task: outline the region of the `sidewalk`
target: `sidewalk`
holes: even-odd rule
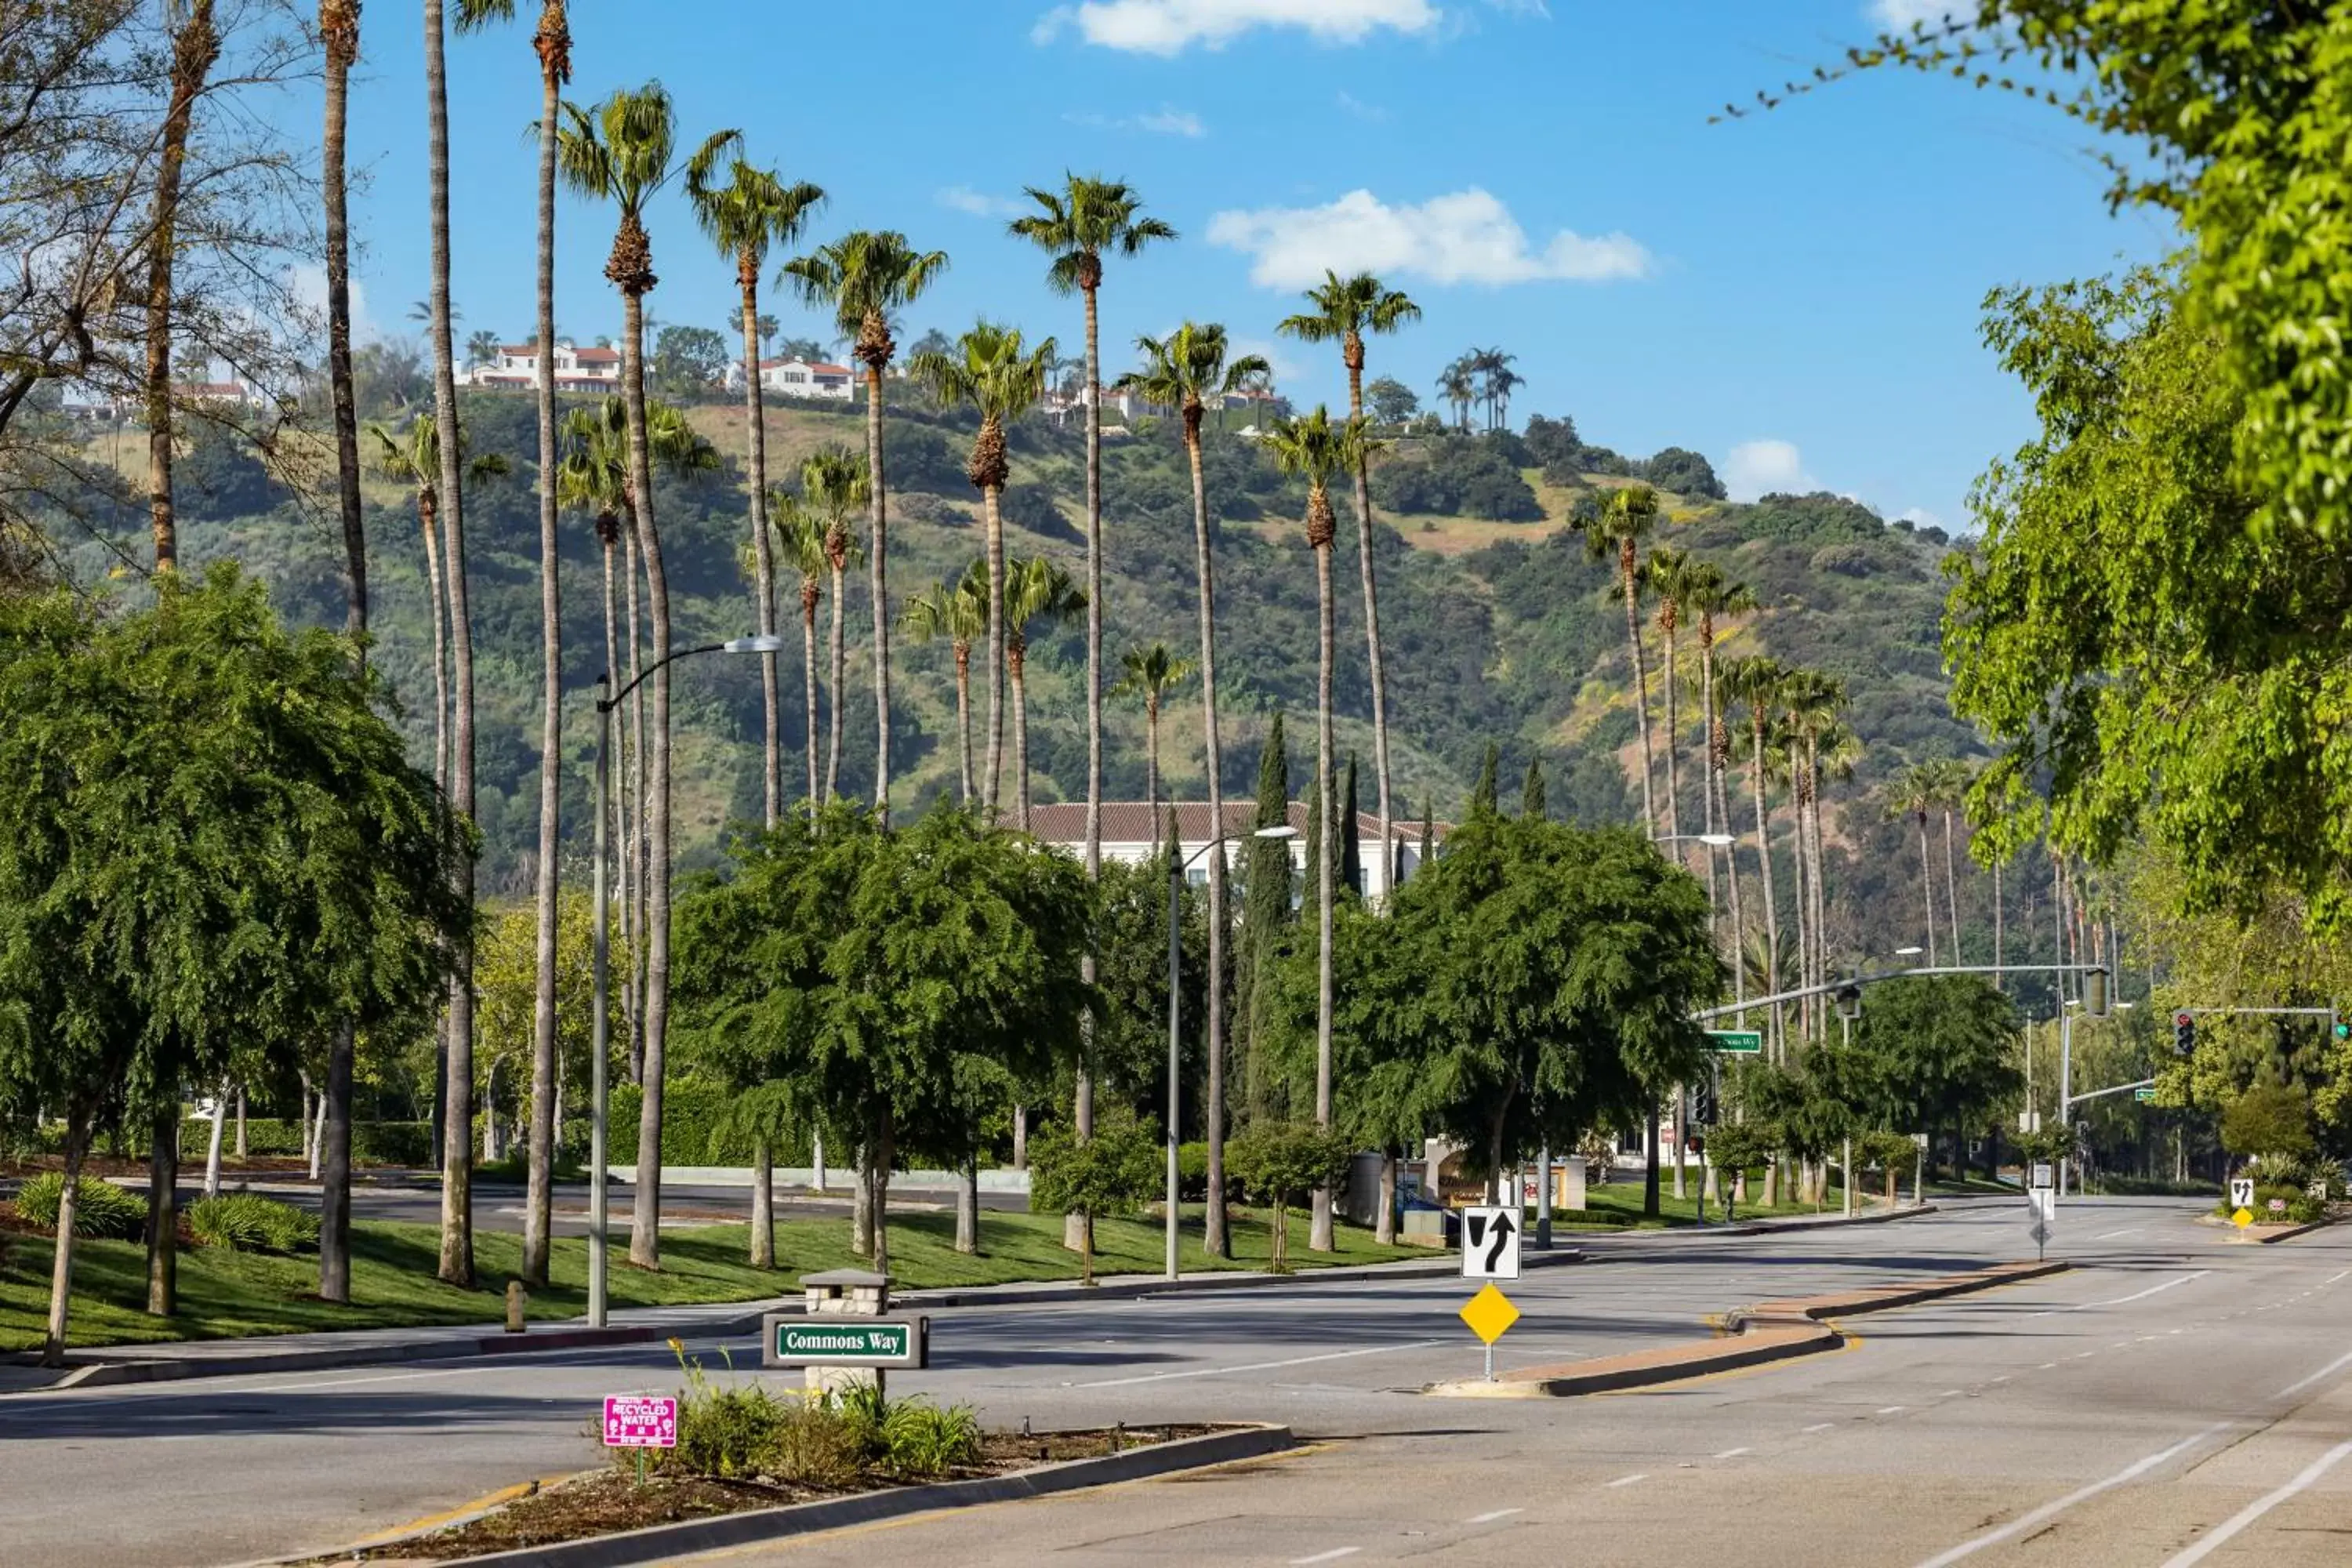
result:
[[[362,1330],[100,1347],[73,1352],[65,1369],[40,1368],[30,1352],[0,1359],[0,1399],[9,1394],[207,1377],[248,1375],[555,1352],[693,1337],[733,1337],[757,1333],[763,1314],[801,1312],[803,1300],[795,1294],[758,1300],[615,1310],[604,1329],[591,1329],[579,1320],[538,1324],[520,1333],[505,1332],[502,1324]],[[1285,1275],[1237,1270],[1190,1274],[1172,1281],[1159,1274],[1101,1276],[1092,1289],[1065,1280],[906,1291],[893,1296],[892,1306],[912,1311],[963,1307],[1024,1306],[1375,1279],[1442,1279],[1458,1274],[1459,1258],[1449,1249],[1424,1259],[1307,1269]],[[1524,1252],[1522,1267],[1535,1268],[1601,1261],[1676,1245],[1683,1237],[1761,1235],[1847,1224],[1879,1223],[1933,1213],[1930,1204],[1844,1217],[1831,1215],[1667,1229],[1628,1230],[1622,1236],[1575,1233],[1576,1245]]]

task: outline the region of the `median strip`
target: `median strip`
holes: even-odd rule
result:
[[[2024,1261],[1929,1280],[1828,1296],[1767,1302],[1725,1314],[1719,1337],[1644,1352],[1513,1370],[1492,1381],[1466,1380],[1430,1384],[1423,1392],[1446,1397],[1520,1398],[1563,1397],[1651,1386],[1840,1349],[1846,1342],[1831,1320],[1901,1308],[2053,1274],[2070,1267],[2063,1261]]]

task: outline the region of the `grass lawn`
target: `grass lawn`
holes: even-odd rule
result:
[[[167,1321],[146,1316],[143,1247],[137,1242],[85,1240],[77,1245],[70,1339],[77,1346],[349,1329],[495,1322],[502,1317],[504,1283],[520,1268],[520,1237],[504,1232],[476,1232],[478,1289],[464,1290],[437,1281],[437,1229],[419,1223],[361,1222],[353,1226],[352,1306],[336,1306],[316,1299],[316,1257],[280,1258],[203,1247],[182,1248],[178,1265],[180,1316]],[[609,1290],[614,1309],[755,1300],[797,1291],[801,1273],[860,1265],[850,1250],[846,1219],[781,1220],[776,1226],[777,1268],[759,1271],[746,1265],[747,1226],[724,1225],[664,1231],[659,1272],[628,1267],[623,1237],[614,1237]],[[1080,1259],[1061,1247],[1061,1216],[982,1211],[982,1256],[955,1253],[950,1213],[894,1215],[889,1229],[891,1274],[902,1289],[1076,1279]],[[0,1233],[0,1352],[38,1347],[46,1317],[52,1245],[46,1237]],[[1152,1219],[1107,1219],[1097,1222],[1097,1273],[1153,1272],[1163,1267],[1164,1230]],[[1334,1255],[1307,1250],[1308,1216],[1296,1209],[1289,1215],[1289,1257],[1295,1268],[1431,1257],[1427,1248],[1377,1246],[1367,1231],[1341,1226]],[[1200,1250],[1198,1206],[1189,1210],[1181,1260],[1186,1271],[1264,1267],[1270,1229],[1264,1211],[1234,1210],[1234,1260],[1212,1260]],[[575,1318],[584,1312],[586,1243],[560,1237],[554,1243],[551,1285],[530,1300],[535,1319]]]
[[[1702,1178],[1694,1168],[1685,1178],[1686,1196],[1678,1200],[1673,1195],[1671,1169],[1661,1174],[1660,1217],[1652,1220],[1642,1215],[1643,1185],[1640,1178],[1612,1180],[1608,1185],[1587,1185],[1587,1213],[1595,1217],[1581,1223],[1578,1215],[1555,1211],[1555,1228],[1606,1230],[1695,1224]],[[1811,1204],[1780,1203],[1768,1208],[1761,1204],[1762,1185],[1760,1175],[1751,1174],[1748,1187],[1749,1200],[1738,1205],[1738,1220],[1838,1215],[1843,1204],[1842,1188],[1831,1184],[1823,1205],[1818,1210]],[[1880,1205],[1884,1191],[1867,1188],[1859,1194],[1863,1212]],[[1708,1222],[1722,1224],[1726,1216],[1720,1201],[1707,1205]]]

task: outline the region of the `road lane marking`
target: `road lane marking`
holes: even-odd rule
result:
[[[2345,1269],[2332,1276],[2326,1280],[2322,1285],[2332,1285],[2352,1275],[2352,1269]]]
[[[2352,1440],[2338,1445],[2284,1484],[2253,1502],[2186,1550],[2168,1560],[2164,1568],[2189,1568],[2273,1508],[2306,1489],[2347,1456],[2352,1456]]]
[[[1836,1425],[1832,1422],[1824,1422],[1807,1426],[1802,1429],[1803,1433],[1810,1434],[1829,1430]]]
[[[2031,1510],[2005,1525],[1954,1547],[1918,1564],[1916,1568],[1945,1568],[1989,1546],[1995,1545],[2032,1529],[2084,1501],[2137,1479],[2235,1425],[2227,1421],[2217,1423],[2166,1448],[2144,1458],[2105,1479],[2087,1485]]]
[[[2131,1303],[2204,1277],[2211,1270],[2200,1270],[2129,1295],[2027,1314],[2029,1318],[2056,1315],[2103,1307]]]
[[[1717,1453],[1712,1457],[1718,1460],[1728,1459],[1753,1452],[1753,1448],[1748,1447],[1738,1447]]]
[[[1241,1365],[1187,1369],[1068,1384],[1079,1388],[1115,1387],[1187,1378],[1223,1375],[1282,1368],[1436,1345],[1442,1342],[1433,1338]]]
[[[1960,1389],[1944,1390],[1937,1397],[1946,1398],[1958,1397],[1963,1394],[1964,1391]]]
[[[1606,1484],[1607,1489],[1617,1489],[1632,1485],[1646,1479],[1646,1473],[1634,1473],[1613,1480]]]
[[[1885,1415],[1901,1413],[1905,1408],[1901,1405],[1892,1405],[1882,1407],[1874,1413],[1878,1415]]]
[[[2137,1226],[2103,1234],[2093,1238],[2096,1240],[2109,1239],[2135,1234],[2146,1228],[2144,1226]]]
[[[1326,1563],[1354,1554],[1361,1551],[1362,1547],[1350,1545],[1333,1549],[1316,1554],[1290,1560],[1291,1568],[1303,1568],[1307,1565]]]
[[[1464,1522],[1469,1524],[1482,1524],[1495,1521],[1526,1511],[1523,1508],[1515,1507],[1496,1510],[1473,1517]]]
[[[2281,1390],[2274,1397],[2284,1398],[2323,1380],[2352,1362],[2352,1352],[2347,1352],[2313,1373]]]

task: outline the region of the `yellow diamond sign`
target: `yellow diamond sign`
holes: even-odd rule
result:
[[[2253,1222],[2253,1216],[2251,1211],[2244,1207],[2239,1207],[2231,1216],[2231,1223],[2242,1230]]]
[[[1460,1310],[1459,1315],[1482,1342],[1490,1346],[1517,1321],[1521,1314],[1502,1291],[1489,1282]]]

